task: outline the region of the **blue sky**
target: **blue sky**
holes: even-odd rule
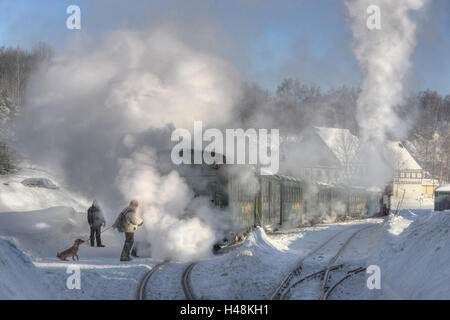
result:
[[[123,27],[132,28],[155,27],[163,23],[176,24],[186,31],[186,35],[195,39],[205,48],[225,57],[237,66],[245,79],[257,82],[266,89],[273,90],[285,77],[294,77],[306,83],[314,83],[325,88],[344,85],[358,85],[361,77],[359,69],[351,51],[351,36],[345,13],[345,6],[341,0],[289,0],[279,1],[253,0],[192,0],[188,1],[160,0],[130,1],[108,0],[0,0],[0,45],[30,48],[39,40],[50,43],[59,52],[63,51],[67,43],[78,37],[88,37],[95,40],[100,39],[111,30]],[[413,66],[408,84],[414,90],[432,89],[444,94],[450,94],[450,0],[433,0],[420,18],[420,28],[417,47],[412,58]],[[80,5],[82,12],[82,31],[70,31],[66,29],[65,22],[67,18],[66,9],[71,4]]]

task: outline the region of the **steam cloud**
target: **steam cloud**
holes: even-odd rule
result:
[[[239,94],[239,76],[234,67],[216,56],[194,49],[180,39],[174,29],[161,28],[150,32],[123,30],[114,32],[102,43],[94,48],[83,48],[78,52],[67,53],[57,57],[52,65],[38,74],[32,83],[28,95],[28,105],[18,122],[18,137],[24,151],[33,161],[58,173],[70,187],[83,191],[88,198],[98,198],[108,210],[109,220],[112,224],[120,209],[132,199],[138,199],[145,219],[144,228],[145,239],[139,239],[151,243],[152,256],[156,258],[190,260],[206,255],[215,241],[221,237],[226,223],[218,211],[210,206],[209,199],[195,197],[181,176],[171,168],[170,158],[164,158],[158,151],[170,149],[170,134],[175,127],[191,128],[194,120],[202,120],[207,126],[219,126],[228,121],[236,98]]]
[[[416,44],[416,24],[410,16],[410,10],[418,10],[426,4],[427,0],[405,0],[400,1],[378,0],[347,0],[347,5],[354,42],[353,52],[363,70],[363,79],[360,96],[357,101],[357,118],[362,142],[365,146],[364,152],[368,155],[369,171],[375,173],[374,177],[378,177],[377,185],[384,180],[385,183],[391,174],[386,174],[386,168],[381,168],[377,164],[382,163],[379,152],[385,144],[387,137],[395,137],[399,139],[406,137],[406,123],[396,114],[396,107],[404,101],[404,80],[410,67],[410,57]],[[371,5],[376,5],[380,8],[381,30],[372,30],[366,27],[366,21],[368,17],[366,10]]]

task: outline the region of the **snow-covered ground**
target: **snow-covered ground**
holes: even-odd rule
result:
[[[397,216],[391,216],[380,238],[380,243],[372,253],[369,261],[379,265],[382,273],[382,289],[378,291],[373,291],[368,298],[397,299],[450,299],[450,242],[450,211],[435,212],[431,210],[404,210]]]
[[[368,227],[355,236],[333,265],[343,265],[330,273],[330,283],[334,283],[345,275],[348,270],[371,265],[379,266],[381,273],[381,289],[368,289],[366,283],[369,275],[362,272],[344,282],[330,295],[330,299],[450,299],[450,232],[450,211],[436,212],[429,209],[417,209],[413,199],[406,201],[399,215],[386,218],[356,220],[297,229],[285,230],[269,234],[259,227],[248,236],[242,245],[226,250],[222,254],[198,261],[191,274],[192,286],[195,296],[201,299],[267,299],[287,273],[304,257],[301,277],[322,270],[354,231]],[[102,235],[107,248],[92,248],[85,244],[81,245],[79,252],[80,261],[61,261],[56,258],[56,253],[70,247],[76,238],[86,239],[89,231],[86,220],[87,201],[60,187],[56,178],[42,171],[31,169],[25,169],[16,174],[0,177],[0,299],[135,299],[140,281],[145,274],[160,261],[149,258],[140,258],[124,263],[118,259],[123,243],[123,235],[109,229]],[[180,278],[188,264],[172,262],[154,273],[147,286],[146,297],[152,299],[184,299]],[[286,297],[292,299],[316,299],[321,279],[311,279],[301,283],[291,290]],[[66,284],[69,266],[80,267],[81,289],[69,289]],[[28,186],[21,182],[28,178],[47,179],[53,184],[38,186]],[[333,238],[312,256],[308,255],[326,241]]]
[[[401,210],[413,209],[415,210],[418,209],[425,209],[432,210],[434,207],[434,199],[430,196],[424,197],[426,196],[420,196],[422,197],[414,198],[407,198],[403,199],[394,197],[391,200],[391,209],[395,211],[399,206]]]
[[[328,261],[339,249],[341,242],[350,231],[365,225],[378,225],[379,218],[370,220],[358,221],[304,228],[267,235],[261,227],[251,233],[242,246],[222,256],[203,261],[196,266],[192,273],[193,286],[197,296],[210,299],[267,299],[275,289],[282,279],[298,262],[301,258],[306,256],[317,247],[331,237],[338,236],[328,246],[324,247],[309,261],[305,262],[306,265],[312,264],[316,267],[323,262]],[[358,248],[353,248],[351,259],[361,260],[361,254],[356,250],[367,247],[365,238],[360,238]],[[203,274],[209,274],[208,278],[204,278]],[[213,278],[214,284],[209,284]]]
[[[68,191],[58,183],[57,179],[47,172],[41,169],[28,167],[20,169],[17,173],[6,175],[0,175],[0,212],[9,211],[27,211],[43,209],[56,206],[64,206],[71,207],[78,211],[84,210],[88,202],[80,196]],[[36,187],[26,186],[23,182],[28,179],[43,180],[42,187],[34,186]],[[46,188],[46,182],[49,182],[58,188],[52,189]]]

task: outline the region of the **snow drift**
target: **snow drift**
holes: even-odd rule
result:
[[[396,299],[450,299],[450,270],[448,266],[450,262],[450,211],[435,212],[427,210],[409,210],[396,217],[391,216],[384,232],[379,238],[379,244],[369,260],[370,264],[380,265],[382,275],[381,290],[374,290],[367,298]]]
[[[30,258],[20,250],[10,241],[0,237],[0,299],[48,299],[51,297],[48,293],[49,289],[43,278],[39,274]]]

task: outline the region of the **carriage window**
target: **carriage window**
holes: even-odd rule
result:
[[[235,184],[233,190],[234,188],[235,195],[236,193],[236,199],[239,201],[240,200],[240,196],[238,188],[238,186],[239,185]]]

